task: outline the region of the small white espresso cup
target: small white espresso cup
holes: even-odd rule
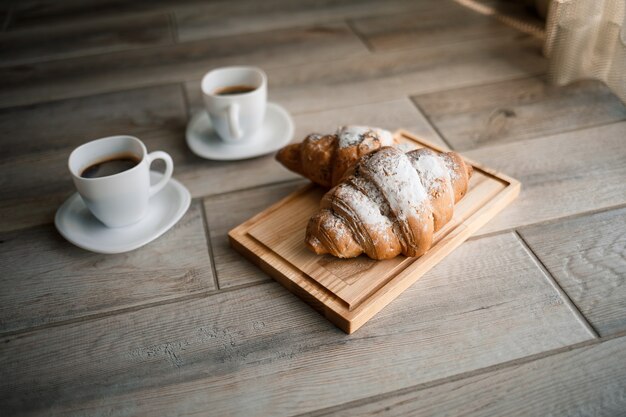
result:
[[[201,85],[204,103],[214,128],[222,140],[226,142],[237,142],[249,137],[261,127],[264,120],[267,101],[267,78],[264,72],[256,67],[235,66],[215,69],[209,72],[203,77]]]
[[[156,151],[148,154],[145,145],[137,138],[130,136],[111,136],[86,143],[78,147],[70,155],[68,165],[75,185],[84,202],[93,215],[108,227],[121,227],[130,225],[137,222],[146,214],[150,197],[157,193],[167,184],[173,173],[173,161],[169,154],[162,151]],[[124,171],[106,176],[89,178],[83,176],[86,169],[100,163],[121,158],[128,158],[138,161],[137,165]],[[157,159],[162,159],[165,163],[165,172],[162,178],[154,185],[150,185],[150,164]]]

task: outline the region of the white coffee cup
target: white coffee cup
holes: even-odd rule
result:
[[[75,185],[84,202],[93,215],[108,227],[121,227],[130,225],[139,221],[147,212],[150,197],[156,194],[167,184],[173,173],[173,161],[169,154],[162,151],[156,151],[148,154],[145,145],[137,138],[130,136],[113,136],[91,141],[80,146],[71,153],[68,164]],[[82,175],[86,169],[102,162],[119,159],[124,157],[138,161],[137,165],[124,171],[106,176],[87,178]],[[165,172],[162,178],[154,185],[150,185],[150,166],[153,161],[161,158],[165,163]]]
[[[201,85],[204,103],[214,128],[224,142],[238,142],[250,137],[261,127],[264,120],[267,101],[267,77],[261,69],[254,67],[235,66],[215,69],[209,72],[203,77]],[[225,90],[237,90],[237,87],[248,87],[250,91],[238,93],[224,94]]]

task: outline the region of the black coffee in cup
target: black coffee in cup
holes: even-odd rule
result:
[[[217,89],[214,93],[216,95],[233,95],[247,93],[255,90],[256,87],[244,85],[237,85],[233,86],[230,86]]]
[[[83,178],[99,178],[114,175],[130,169],[138,165],[142,161],[134,155],[130,154],[126,154],[124,155],[117,155],[109,159],[97,162],[89,166],[82,171],[80,175]]]

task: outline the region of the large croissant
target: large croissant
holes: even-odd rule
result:
[[[341,183],[326,193],[322,200],[320,211],[309,220],[304,243],[317,254],[329,253],[340,258],[355,257],[363,253],[374,259],[389,259],[401,254],[412,257],[421,256],[431,247],[434,233],[451,219],[455,203],[466,194],[472,169],[459,154],[452,152],[439,154],[424,148],[404,153],[396,148],[386,147],[365,156],[349,171]]]
[[[325,135],[317,134],[309,134],[303,142],[286,146],[277,153],[276,159],[287,168],[304,176],[314,182],[325,187],[331,187],[339,183],[345,172],[356,163],[360,157],[384,147],[394,145],[393,135],[388,131],[382,129],[362,126],[343,126],[338,129],[336,134]]]

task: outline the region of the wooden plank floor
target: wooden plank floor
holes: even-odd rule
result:
[[[541,53],[542,40],[507,23],[511,18],[536,25],[539,19],[510,1],[394,0],[215,1],[25,0],[0,4],[0,416],[98,415],[117,416],[140,415],[272,416],[529,415],[624,416],[626,407],[626,107],[602,84],[586,81],[559,88],[545,84],[546,62]],[[522,180],[520,198],[358,331],[348,337],[228,247],[227,231],[307,182],[279,166],[271,156],[229,163],[203,160],[186,149],[184,134],[187,120],[202,107],[198,80],[210,68],[234,63],[263,66],[269,77],[270,99],[285,106],[294,116],[297,141],[311,131],[330,131],[340,124],[355,123],[405,129]],[[56,208],[74,191],[66,162],[71,149],[88,140],[119,133],[139,136],[150,150],[162,149],[174,156],[176,177],[190,189],[194,198],[189,211],[175,227],[150,245],[123,255],[98,255],[73,247],[56,232],[52,222]],[[505,17],[480,12],[485,7],[509,14]]]

